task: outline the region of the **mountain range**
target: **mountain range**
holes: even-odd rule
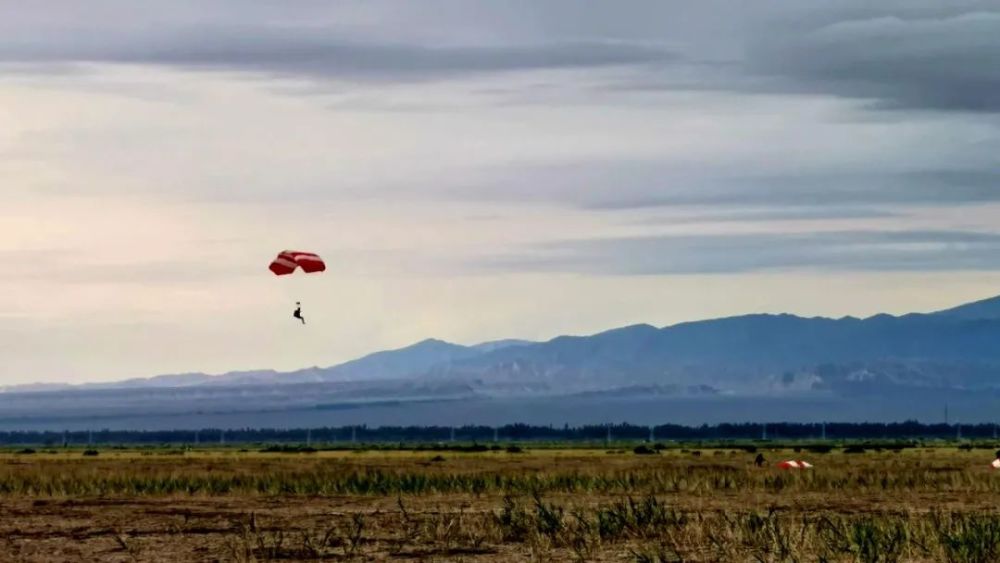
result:
[[[199,373],[168,375],[110,383],[76,385],[14,386],[3,389],[6,393],[127,389],[351,384],[363,397],[365,385],[374,385],[391,397],[393,385],[408,390],[446,387],[491,396],[580,394],[628,390],[677,395],[702,394],[860,393],[904,387],[970,389],[1000,387],[1000,296],[933,313],[896,316],[881,314],[866,318],[807,318],[785,314],[756,314],[678,324],[661,328],[643,324],[618,328],[587,336],[561,336],[545,342],[503,340],[467,346],[429,339],[398,350],[381,351],[333,367],[314,367],[286,373],[266,370],[209,375]]]
[[[861,318],[808,318],[785,314],[756,314],[678,324],[661,328],[642,324],[618,328],[586,336],[562,336],[543,342],[505,340],[466,346],[429,338],[401,349],[382,351],[331,367],[313,367],[285,373],[267,369],[211,375],[196,373],[168,375],[102,384],[17,386],[0,391],[0,429],[49,430],[101,428],[139,429],[300,427],[345,424],[397,425],[458,424],[584,424],[620,421],[639,423],[681,422],[691,424],[743,421],[860,421],[917,419],[936,422],[948,407],[965,421],[996,421],[1000,408],[1000,296],[934,313]]]

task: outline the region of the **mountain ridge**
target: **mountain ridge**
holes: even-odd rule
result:
[[[950,308],[932,313],[933,315],[957,318],[963,318],[967,320],[995,319],[1000,317],[1000,296],[995,296]]]
[[[957,364],[975,365],[983,373],[1000,361],[1000,295],[931,313],[878,314],[867,317],[804,317],[786,313],[759,313],[683,322],[661,327],[640,323],[580,336],[563,335],[541,342],[512,339],[497,340],[467,346],[429,338],[398,349],[378,351],[334,366],[306,368],[285,373],[272,370],[251,370],[212,375],[197,373],[171,374],[106,383],[74,385],[42,384],[3,387],[3,392],[89,389],[206,387],[293,384],[369,383],[421,380],[469,380],[482,387],[541,390],[583,392],[618,387],[660,385],[685,387],[702,385],[742,392],[760,388],[762,378],[779,378],[794,389],[796,374],[819,390],[829,383],[818,372],[821,365],[875,364],[905,366],[927,372],[929,363],[938,362],[937,372],[958,370]]]

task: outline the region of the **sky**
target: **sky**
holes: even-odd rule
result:
[[[105,381],[170,373],[323,366],[431,337],[467,344],[502,338],[545,339],[643,322],[657,325],[754,312],[834,316],[933,311],[1000,292],[1000,1],[679,2],[665,1],[310,1],[0,2],[0,259],[0,383]],[[316,252],[329,264],[322,275],[275,278],[266,266],[284,248]],[[295,301],[302,301],[307,326],[290,318]]]

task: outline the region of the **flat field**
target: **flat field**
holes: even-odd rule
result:
[[[942,446],[845,453],[840,446],[827,453],[761,448],[768,464],[754,466],[755,453],[730,447],[702,445],[639,455],[628,449],[529,448],[521,452],[400,451],[374,450],[265,453],[256,449],[99,448],[97,456],[75,449],[0,452],[0,559],[16,561],[265,561],[269,560],[610,561],[1000,561],[1000,472],[989,467],[994,450]],[[816,467],[798,472],[774,467],[782,459],[805,459]]]

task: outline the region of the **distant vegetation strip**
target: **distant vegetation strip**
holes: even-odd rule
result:
[[[618,451],[605,455],[520,454],[514,459],[489,454],[465,457],[379,454],[333,458],[295,456],[271,457],[257,454],[186,456],[139,455],[80,457],[65,455],[29,460],[6,458],[0,464],[0,496],[132,496],[192,494],[221,495],[353,495],[376,496],[457,494],[628,494],[803,493],[858,493],[1000,495],[1000,478],[976,455],[955,450],[902,455],[886,452],[853,456],[838,453],[813,459],[816,468],[801,474],[773,469],[773,461],[793,454],[787,451],[766,451],[772,463],[762,468],[754,466],[751,455],[737,449],[717,452],[686,451],[651,458]]]
[[[498,426],[390,426],[370,427],[366,425],[285,429],[263,428],[179,430],[114,430],[102,429],[67,431],[0,431],[0,445],[160,444],[237,443],[405,443],[521,441],[573,443],[617,441],[775,440],[833,440],[998,439],[998,424],[929,424],[907,421],[895,423],[744,423],[690,426],[671,424],[648,426],[621,424],[553,427],[513,424]]]

